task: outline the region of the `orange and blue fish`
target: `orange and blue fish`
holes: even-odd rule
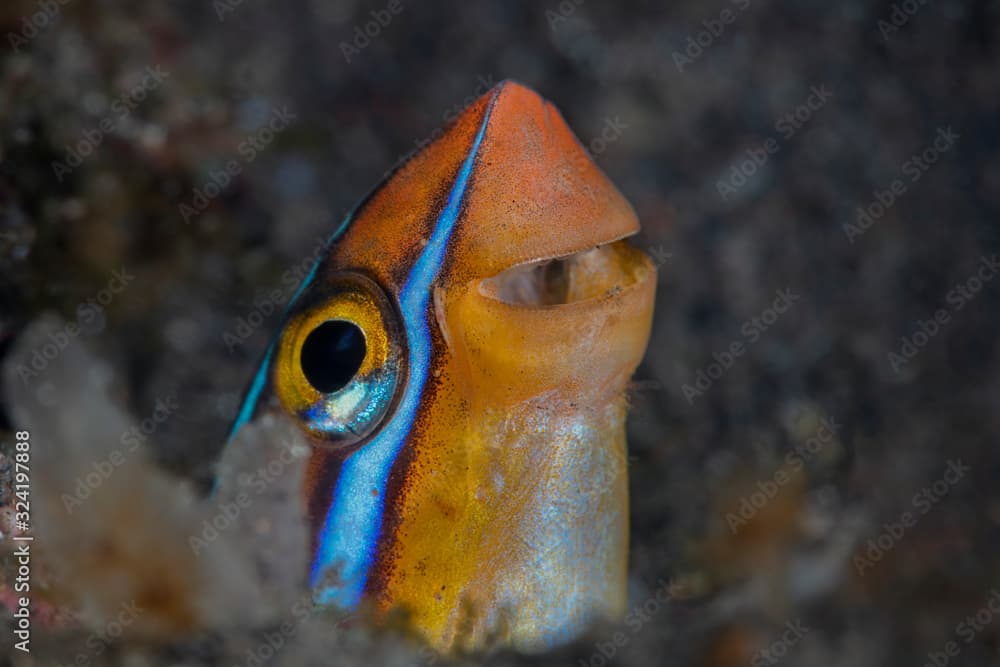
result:
[[[352,611],[362,605],[380,617],[399,609],[431,646],[444,652],[503,646],[534,652],[570,641],[595,621],[620,617],[626,604],[628,513],[625,429],[627,383],[644,354],[650,332],[656,271],[648,256],[623,240],[640,230],[633,208],[595,164],[554,107],[522,84],[504,81],[468,107],[438,139],[397,170],[356,207],[332,237],[330,248],[296,293],[241,406],[232,434],[265,409],[283,409],[295,418],[312,444],[302,493],[312,531],[309,579],[317,603]]]

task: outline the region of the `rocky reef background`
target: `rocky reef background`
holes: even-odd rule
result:
[[[192,505],[207,486],[241,394],[294,286],[337,221],[390,169],[436,135],[471,100],[505,77],[523,81],[554,101],[597,161],[635,206],[645,227],[635,243],[655,257],[661,281],[651,345],[633,386],[629,469],[632,505],[631,608],[628,618],[551,655],[464,659],[506,665],[988,665],[1000,661],[1000,493],[998,486],[1000,283],[1000,2],[947,1],[759,3],[755,0],[598,3],[586,0],[446,3],[229,0],[140,3],[110,0],[7,0],[0,7],[0,350],[6,381],[0,400],[0,468],[10,477],[17,423],[33,419],[53,441],[34,445],[49,470],[104,456],[117,434],[131,433],[129,471],[86,503],[91,519],[51,525],[49,561],[39,538],[33,656],[9,651],[13,664],[253,664],[272,647],[269,664],[441,664],[390,630],[374,634],[341,619],[297,615],[283,578],[281,545],[298,537],[268,513],[282,501],[277,487],[254,508],[258,561],[237,541],[189,567],[149,532],[182,535],[202,519]],[[3,603],[10,607],[16,562],[11,555],[11,486],[5,486]],[[61,598],[59,576],[72,578],[74,605]],[[149,578],[122,583],[120,571],[145,572]],[[7,611],[3,655],[15,622]],[[118,518],[101,523],[98,507]]]

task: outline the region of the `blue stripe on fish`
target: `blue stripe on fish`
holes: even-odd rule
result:
[[[266,383],[274,350],[281,333],[280,328],[269,344],[268,348],[229,432],[228,439],[232,439],[243,425],[249,422],[255,413],[258,401]],[[312,283],[328,253],[324,253],[314,264],[293,295],[285,309],[283,317],[287,317],[288,313],[301,295]],[[354,210],[344,218],[339,227],[330,236],[325,245],[327,250],[345,233],[354,217]]]
[[[318,537],[317,548],[310,572],[310,584],[317,589],[314,595],[316,602],[351,609],[358,604],[374,560],[384,512],[386,488],[390,471],[412,427],[427,378],[431,359],[431,343],[428,315],[430,291],[442,265],[446,250],[460,212],[476,157],[488,124],[493,102],[491,101],[472,145],[461,167],[427,245],[415,263],[400,293],[400,304],[409,353],[407,381],[398,409],[374,439],[351,455],[344,463],[333,494],[333,499]],[[330,568],[336,568],[337,579],[333,581],[322,581]]]

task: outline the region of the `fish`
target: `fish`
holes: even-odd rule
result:
[[[377,623],[399,618],[432,649],[445,654],[501,648],[537,653],[573,641],[595,623],[621,618],[625,611],[628,550],[628,478],[625,429],[629,380],[644,356],[652,322],[657,270],[648,255],[625,240],[640,231],[636,212],[601,170],[552,104],[521,83],[502,81],[468,106],[435,140],[393,172],[352,211],[330,237],[329,247],[294,295],[232,424],[231,435],[263,412],[274,409],[291,415],[310,444],[301,497],[310,528],[309,584],[315,604],[350,611],[364,609]]]

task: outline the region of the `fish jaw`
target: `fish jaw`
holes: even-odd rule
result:
[[[625,607],[628,530],[628,503],[625,428],[627,383],[643,355],[650,332],[656,273],[651,261],[640,251],[622,249],[632,282],[621,279],[599,296],[556,306],[537,307],[500,301],[479,280],[437,296],[442,344],[448,347],[426,396],[429,409],[409,445],[407,473],[399,481],[393,536],[372,584],[380,610],[406,609],[414,625],[433,647],[445,652],[505,645],[526,651],[541,651],[571,640],[596,621],[620,619]]]

